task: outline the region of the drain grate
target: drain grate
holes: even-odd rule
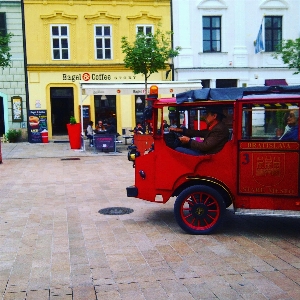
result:
[[[80,158],[62,158],[61,160],[63,161],[68,160],[80,160]]]
[[[62,140],[55,140],[57,141],[53,141],[53,143],[69,143],[69,140],[66,141]]]
[[[109,215],[120,215],[129,214],[133,212],[134,210],[129,208],[123,207],[111,207],[109,208],[105,208],[98,211],[100,214]]]

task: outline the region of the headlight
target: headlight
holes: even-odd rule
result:
[[[140,154],[136,149],[130,149],[128,153],[128,160],[131,161],[135,161],[135,158],[141,155]]]

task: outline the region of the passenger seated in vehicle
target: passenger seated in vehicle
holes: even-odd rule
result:
[[[145,130],[142,125],[141,122],[137,122],[136,125],[136,126],[133,131],[135,134],[144,134],[145,132]]]
[[[182,128],[174,128],[170,127],[168,130],[178,132],[184,134],[179,138],[183,146],[175,148],[175,150],[183,153],[192,155],[196,156],[208,154],[213,154],[219,152],[225,145],[229,138],[229,130],[226,126],[221,120],[226,117],[223,112],[221,107],[209,107],[206,111],[205,122],[208,124],[207,129],[202,130],[198,130]],[[190,137],[201,137],[205,139],[201,142],[194,140]]]
[[[275,135],[274,139],[278,139],[278,141],[281,137],[284,131],[284,130],[280,128],[276,128],[275,131]]]
[[[283,135],[279,138],[279,140],[284,141],[297,141],[298,139],[298,125],[299,111],[297,110],[290,110],[290,111],[287,115],[287,124],[284,131]]]
[[[164,131],[168,131],[170,126],[165,119],[164,121],[163,119],[163,127]]]

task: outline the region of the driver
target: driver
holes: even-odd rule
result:
[[[208,154],[214,154],[220,151],[225,145],[229,138],[229,130],[226,126],[221,120],[226,117],[223,113],[222,108],[217,106],[213,106],[206,109],[205,121],[207,125],[207,129],[202,130],[198,130],[183,128],[171,128],[168,130],[184,134],[179,138],[183,146],[175,148],[175,150],[183,153],[192,155],[196,156]],[[201,137],[205,139],[203,141],[199,142],[190,137]]]

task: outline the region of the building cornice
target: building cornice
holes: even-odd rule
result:
[[[101,5],[118,6],[122,5],[129,6],[141,6],[145,5],[149,6],[150,5],[155,6],[166,5],[170,6],[170,0],[130,0],[126,1],[122,0],[64,0],[66,1],[58,0],[23,0],[25,5],[28,4],[32,4],[53,5],[61,5],[63,1],[64,2],[66,3],[63,3],[71,6],[76,5],[98,6]],[[20,0],[18,1],[3,1],[6,2],[21,2]]]
[[[28,64],[27,66],[27,70],[30,71],[41,71],[39,72],[48,71],[46,72],[53,71],[80,71],[78,72],[87,71],[102,71],[102,72],[110,70],[111,71],[132,71],[127,68],[125,68],[124,64],[119,64],[87,65],[81,65],[75,64],[65,65],[61,64],[57,65],[50,64],[52,65],[46,64]]]

